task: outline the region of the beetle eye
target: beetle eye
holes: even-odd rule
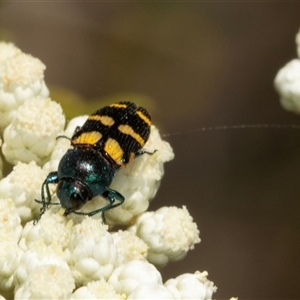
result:
[[[75,203],[78,202],[84,202],[84,200],[80,192],[73,192],[70,196],[70,201]]]
[[[84,197],[84,191],[75,191],[70,195],[68,206],[67,209],[72,210],[77,210],[81,208],[87,201],[86,197]],[[76,188],[74,189],[76,190]]]
[[[66,211],[74,211],[79,209],[86,204],[87,201],[91,199],[90,195],[90,191],[85,185],[78,181],[71,181],[73,182],[66,181],[62,181],[58,184],[57,189],[57,195],[60,200],[62,207],[66,209]]]
[[[70,195],[70,199],[77,200],[78,200],[82,199],[79,193],[78,192],[74,192]]]
[[[73,191],[70,196],[70,202],[69,209],[73,210],[77,210],[79,209],[90,199],[89,194],[89,190],[79,182],[77,181],[76,180],[73,184],[72,189]]]

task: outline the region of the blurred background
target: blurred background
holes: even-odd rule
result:
[[[300,26],[300,2],[161,2],[30,2],[3,2],[0,6],[0,34],[2,39],[13,42],[25,52],[37,57],[47,65],[46,80],[53,99],[62,102],[69,115],[88,114],[105,103],[121,99],[134,101],[148,108],[154,122],[163,133],[182,133],[166,137],[175,150],[175,159],[166,165],[166,173],[158,193],[150,206],[151,210],[168,205],[186,205],[200,229],[201,242],[183,261],[171,264],[162,270],[164,281],[185,272],[208,271],[209,277],[219,288],[213,298],[222,299],[237,296],[241,299],[300,299],[300,223],[299,218],[300,200],[300,131],[291,129],[251,129],[196,131],[204,126],[247,124],[300,124],[300,116],[286,112],[279,106],[279,97],[274,90],[273,81],[278,70],[296,56],[295,36]]]

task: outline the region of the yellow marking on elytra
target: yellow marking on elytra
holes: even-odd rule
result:
[[[126,108],[127,106],[127,104],[115,103],[114,103],[109,106],[111,107],[122,108]]]
[[[108,138],[104,146],[104,151],[114,160],[116,164],[120,165],[124,164],[122,162],[122,158],[124,153],[123,150],[119,144],[115,139],[109,138]]]
[[[97,142],[101,140],[102,136],[103,135],[99,132],[97,131],[93,131],[91,132],[84,132],[77,137],[76,139],[72,140],[72,144],[79,145],[93,145],[97,143]]]
[[[135,139],[141,146],[144,146],[145,142],[143,138],[133,130],[131,126],[127,125],[119,125],[118,128],[118,130],[124,134],[129,135]]]
[[[151,120],[145,115],[140,111],[137,111],[136,113],[144,122],[150,126],[151,126]]]
[[[101,122],[103,125],[108,126],[109,126],[109,127],[113,125],[115,121],[114,120],[114,119],[108,116],[90,115],[92,116],[89,116],[88,120],[93,120]]]

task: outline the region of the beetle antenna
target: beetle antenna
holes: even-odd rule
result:
[[[56,141],[57,140],[61,138],[64,138],[70,140],[72,139],[65,135],[60,135],[56,137]]]

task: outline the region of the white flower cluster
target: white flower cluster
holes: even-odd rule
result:
[[[17,113],[17,109],[28,100],[37,97],[47,98],[49,96],[49,92],[43,80],[44,75],[45,65],[39,60],[23,52],[12,44],[5,43],[1,42],[0,45],[0,131],[7,127]]]
[[[280,102],[283,108],[289,111],[292,111],[300,115],[300,30],[296,36],[296,42],[297,48],[298,58],[294,59],[285,65],[277,74],[274,82],[275,88],[280,95]]]
[[[13,170],[0,181],[0,254],[0,298],[29,299],[211,299],[216,289],[212,281],[207,280],[207,271],[181,275],[164,283],[157,267],[183,258],[189,249],[193,249],[195,244],[200,242],[199,230],[185,207],[164,207],[154,212],[146,212],[150,201],[155,195],[163,174],[163,164],[173,158],[173,151],[169,144],[161,139],[157,129],[152,125],[150,138],[145,147],[149,151],[158,150],[152,155],[143,155],[118,172],[111,186],[125,196],[125,202],[119,207],[107,212],[107,224],[103,223],[101,213],[91,217],[72,214],[65,216],[59,204],[50,206],[36,224],[32,221],[38,216],[41,205],[33,200],[41,198],[41,187],[48,173],[56,170],[61,158],[70,146],[68,138],[55,139],[59,135],[70,137],[76,128],[84,123],[86,116],[72,119],[64,132],[65,119],[60,105],[51,100],[43,80],[44,65],[37,59],[23,53],[12,44],[0,43],[0,111],[1,127],[4,132],[2,150],[5,159],[14,165]],[[100,207],[105,200],[97,197],[84,206],[82,210],[90,211]],[[52,201],[59,203],[53,186]],[[122,230],[114,231],[114,225],[124,226]]]

